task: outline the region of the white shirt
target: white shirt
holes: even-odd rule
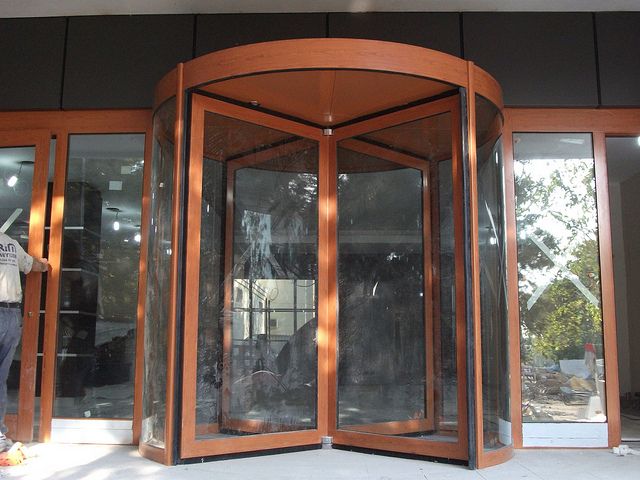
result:
[[[19,272],[28,273],[32,270],[33,258],[25,252],[18,242],[12,239],[4,233],[0,232],[0,302],[14,302],[19,303],[22,299],[22,293]]]

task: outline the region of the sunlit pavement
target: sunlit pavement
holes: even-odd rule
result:
[[[22,465],[0,468],[0,478],[22,478],[30,480],[57,479],[79,480],[128,479],[148,478],[153,479],[216,479],[250,480],[263,479],[372,479],[383,480],[408,479],[417,480],[458,479],[503,480],[525,479],[540,480],[596,480],[601,479],[624,480],[640,480],[640,455],[619,457],[606,450],[533,450],[517,451],[514,458],[505,464],[482,470],[472,471],[462,466],[334,450],[315,450],[275,455],[166,467],[140,457],[135,447],[92,445],[37,444],[30,447],[35,456]],[[640,444],[629,444],[640,451]]]

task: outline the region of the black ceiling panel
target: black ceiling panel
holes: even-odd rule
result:
[[[58,109],[60,104],[66,18],[32,18],[30,19],[0,19],[0,50],[2,58],[0,69],[0,110],[47,109]]]
[[[377,12],[373,13],[329,13],[329,36],[336,38],[362,38],[397,42],[416,45],[441,51],[457,56],[461,56],[460,18],[458,13],[389,12]]]
[[[68,43],[64,84],[63,108],[143,108],[151,106],[154,88],[157,82],[178,63],[192,58],[194,17],[190,15],[143,15],[129,16],[73,17],[69,19]]]
[[[614,13],[596,13],[596,24],[602,104],[606,106],[640,106],[640,12],[616,12]]]
[[[466,58],[473,61],[493,75],[503,87],[505,104],[511,106],[598,106],[596,62],[592,15],[588,13],[463,13],[464,50]]]
[[[240,45],[277,40],[304,38],[326,38],[326,13],[292,13],[290,14],[234,14],[198,15],[196,31],[196,57],[215,51]]]

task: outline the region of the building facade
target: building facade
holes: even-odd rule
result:
[[[633,431],[640,389],[639,314],[633,286],[640,280],[634,220],[640,171],[639,12],[444,12],[374,12],[100,16],[0,19],[0,108],[1,228],[37,255],[49,256],[54,269],[45,281],[29,277],[25,286],[23,339],[10,378],[9,426],[16,439],[69,442],[140,443],[142,453],[165,463],[223,454],[313,445],[330,436],[340,445],[456,459],[481,467],[508,459],[513,447],[612,447]],[[344,41],[339,39],[368,39],[401,44]],[[322,63],[327,51],[342,62]],[[305,63],[317,50],[318,64]],[[374,125],[358,131],[359,121]]]

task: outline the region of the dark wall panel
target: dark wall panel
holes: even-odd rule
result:
[[[600,80],[602,104],[606,106],[640,106],[640,12],[617,12],[615,13],[596,13],[596,22]]]
[[[198,15],[196,31],[196,56],[231,47],[253,43],[285,39],[326,37],[326,14],[322,13],[298,14],[236,14]]]
[[[33,19],[0,19],[0,110],[45,109],[59,109],[60,103],[66,22],[66,18],[37,18]]]
[[[460,18],[458,13],[386,12],[377,12],[373,13],[329,13],[329,37],[361,38],[390,41],[416,45],[438,50],[457,56],[461,56]]]
[[[466,58],[475,62],[494,76],[503,87],[505,104],[512,106],[596,106],[598,102],[596,65],[592,15],[587,13],[463,13],[464,49]]]
[[[136,16],[73,17],[69,19],[68,43],[64,85],[63,108],[69,109],[96,108],[139,108],[151,106],[155,84],[178,63],[192,58],[194,17],[190,15],[145,15]]]

